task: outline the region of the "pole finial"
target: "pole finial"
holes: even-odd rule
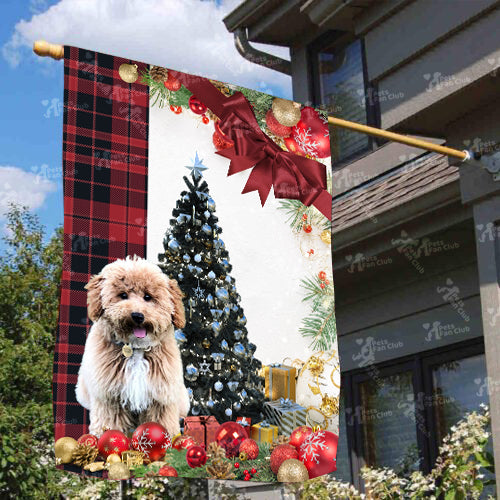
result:
[[[51,44],[44,40],[36,40],[33,45],[33,51],[38,55],[43,57],[47,56],[57,60],[63,59],[64,55],[64,46],[57,44]]]

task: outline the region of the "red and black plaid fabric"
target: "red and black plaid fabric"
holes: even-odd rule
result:
[[[146,251],[146,231],[149,97],[148,87],[139,83],[127,84],[120,78],[118,70],[122,63],[137,64],[139,72],[144,69],[144,64],[87,50],[65,47],[64,133],[63,140],[64,204],[64,251],[58,331],[55,353],[53,386],[54,402],[55,437],[70,436],[77,438],[88,430],[88,414],[75,399],[75,387],[87,334],[90,327],[87,311],[85,285],[92,274],[96,274],[109,262],[135,254],[144,258]]]

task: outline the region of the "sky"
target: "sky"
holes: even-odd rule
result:
[[[33,54],[32,45],[35,40],[44,39],[50,42],[76,46],[185,71],[267,92],[280,97],[291,98],[291,80],[287,76],[251,63],[243,59],[235,49],[232,35],[225,29],[222,18],[239,4],[241,0],[57,0],[2,0],[0,10],[2,22],[0,26],[0,101],[3,113],[0,122],[0,233],[5,231],[5,209],[11,201],[29,206],[39,217],[50,235],[63,221],[62,172],[62,148],[63,62],[39,57]],[[289,59],[288,48],[257,46],[262,49]]]

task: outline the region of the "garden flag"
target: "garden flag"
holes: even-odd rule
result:
[[[64,78],[64,253],[58,334],[54,366],[55,461],[68,470],[118,480],[150,474],[258,481],[299,481],[336,471],[340,378],[337,348],[331,256],[331,167],[327,116],[323,111],[234,85],[77,48],[65,47]]]

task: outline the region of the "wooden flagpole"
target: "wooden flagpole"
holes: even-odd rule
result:
[[[460,159],[462,161],[470,160],[472,157],[471,153],[466,150],[462,151],[455,149],[439,145],[426,141],[409,137],[404,135],[365,125],[353,122],[330,116],[328,119],[329,124],[361,133],[387,139],[394,142],[398,142],[425,150],[430,151]],[[43,40],[37,40],[33,46],[33,51],[38,55],[43,57],[46,56],[58,60],[64,58],[64,46],[57,44],[51,44]]]

